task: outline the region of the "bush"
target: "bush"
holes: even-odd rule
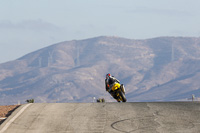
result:
[[[100,98],[96,100],[98,101],[96,102],[99,102],[104,103],[105,101],[105,99],[103,97],[102,99]]]
[[[29,99],[25,101],[28,103],[34,103],[34,99]]]

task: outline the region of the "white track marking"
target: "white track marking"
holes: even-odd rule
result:
[[[7,130],[7,128],[11,125],[9,124],[13,123],[16,118],[20,116],[27,107],[31,105],[31,103],[26,105],[12,118],[13,119],[9,119],[11,120],[7,122],[5,126],[1,129],[0,133],[2,133]]]

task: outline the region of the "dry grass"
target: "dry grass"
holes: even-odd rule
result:
[[[1,124],[6,120],[3,118],[6,118],[11,115],[12,112],[20,106],[21,105],[8,105],[6,106],[0,106],[0,124]]]

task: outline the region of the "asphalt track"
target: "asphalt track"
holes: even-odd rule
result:
[[[105,133],[162,133],[200,133],[200,102],[159,102],[155,103],[150,103],[44,103],[26,104],[17,109],[0,127],[0,133]]]

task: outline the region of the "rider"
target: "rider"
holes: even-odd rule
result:
[[[117,97],[114,91],[112,91],[112,88],[113,86],[116,82],[119,83],[121,82],[118,80],[113,76],[112,77],[110,73],[108,73],[107,75],[106,73],[105,85],[106,91],[108,91],[116,100],[117,98]]]

